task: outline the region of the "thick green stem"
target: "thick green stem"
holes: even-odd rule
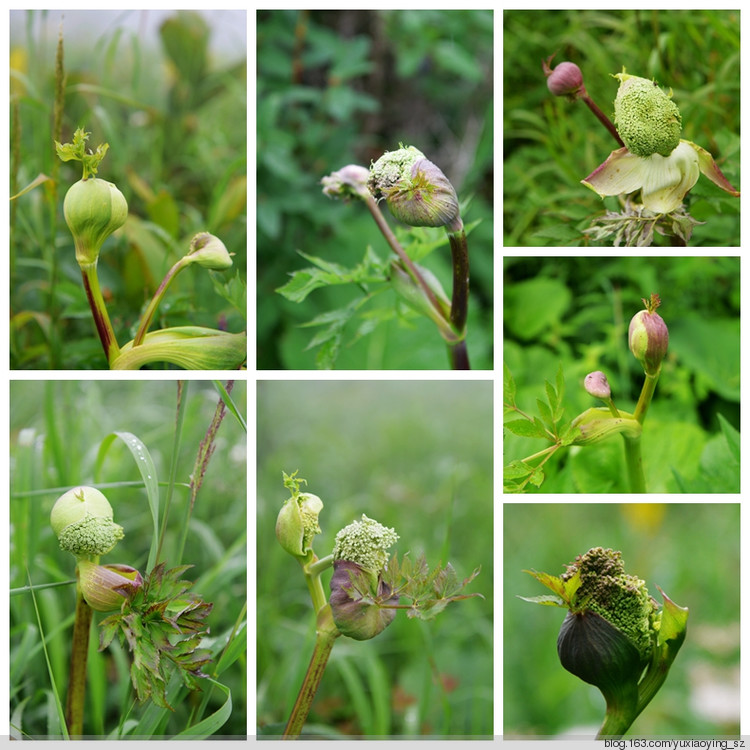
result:
[[[85,702],[86,671],[90,632],[93,612],[82,596],[80,585],[77,585],[77,591],[76,612],[73,633],[71,663],[66,708],[66,722],[70,737],[83,736],[83,722]]]
[[[626,464],[631,492],[641,494],[647,492],[643,467],[641,448],[641,437],[631,438],[623,436],[625,443]],[[642,425],[654,394],[659,375],[659,371],[655,375],[646,374],[641,393],[633,416]]]
[[[314,650],[304,679],[291,713],[282,739],[297,739],[301,734],[310,711],[315,696],[323,676],[335,640],[340,634],[334,623],[330,607],[326,605],[318,614],[317,623],[317,634]]]
[[[659,377],[660,371],[652,375],[646,374],[645,380],[642,389],[634,414],[636,420],[643,424],[649,407],[654,394],[656,385]]]
[[[319,575],[325,570],[332,565],[333,559],[332,555],[317,561],[313,554],[313,561],[307,562],[300,560],[303,570],[304,575],[311,597],[314,610],[316,614],[320,612],[327,603],[327,598]]]
[[[143,341],[158,307],[168,287],[176,276],[185,266],[189,265],[189,261],[185,261],[187,256],[180,259],[167,273],[154,295],[142,317],[138,330],[133,341],[133,347],[139,346]]]
[[[641,452],[641,437],[631,438],[623,436],[625,447],[626,462],[629,484],[631,492],[637,494],[643,494],[647,492]]]
[[[109,364],[111,365],[119,354],[120,350],[107,311],[99,284],[97,270],[97,261],[90,263],[79,263],[81,269],[84,286],[99,337]]]

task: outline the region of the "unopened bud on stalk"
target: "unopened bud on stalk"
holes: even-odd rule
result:
[[[451,231],[460,231],[462,224],[457,196],[452,184],[440,169],[426,158],[422,152],[412,146],[406,147],[402,146],[398,150],[386,153],[372,165],[368,185],[371,193],[378,200],[385,199],[393,216],[409,226],[446,227]]]
[[[547,85],[550,92],[556,96],[566,96],[571,99],[575,99],[579,95],[585,92],[582,73],[579,67],[575,64],[571,62],[563,62],[559,64],[553,69],[549,67],[554,55],[542,63],[543,71],[547,77]]]
[[[75,241],[76,257],[79,264],[91,264],[96,262],[102,244],[107,237],[124,224],[128,214],[128,207],[125,198],[114,184],[95,177],[100,162],[106,154],[109,147],[107,143],[99,145],[94,153],[85,146],[90,134],[79,128],[75,133],[71,143],[55,143],[57,155],[63,161],[81,161],[83,169],[83,179],[71,186],[64,199],[64,217]]]
[[[138,590],[143,584],[143,579],[139,571],[127,565],[117,564],[99,565],[89,561],[83,560],[78,562],[77,573],[82,593],[86,601],[92,609],[101,612],[106,612],[119,609],[125,600],[130,601]]]
[[[232,262],[231,255],[222,241],[217,237],[207,232],[202,232],[195,235],[191,241],[190,248],[187,259],[190,263],[197,263],[202,266],[214,270],[226,270],[232,266]]]
[[[589,394],[595,397],[606,401],[611,398],[611,390],[605,374],[600,371],[595,371],[587,375],[584,380],[584,388]]]
[[[388,550],[399,538],[394,529],[385,527],[363,514],[361,520],[348,525],[336,535],[333,554],[334,560],[334,573],[330,585],[331,589],[330,604],[335,624],[341,633],[356,640],[368,640],[383,631],[394,619],[395,611],[389,607],[398,603],[398,596],[391,596],[391,587],[383,581],[382,574],[388,559]]]
[[[632,319],[629,326],[629,349],[642,365],[647,375],[653,376],[659,373],[662,361],[667,351],[669,338],[667,326],[656,310],[660,306],[661,302],[658,294],[652,294],[649,300],[642,300],[646,308],[637,313]]]
[[[56,502],[51,512],[50,521],[53,530],[58,538],[62,550],[70,552],[77,557],[97,557],[111,551],[124,534],[122,527],[113,522],[113,510],[105,496],[98,489],[83,486],[72,489],[62,495]]]
[[[318,523],[318,516],[323,507],[323,501],[317,496],[306,492],[295,493],[284,504],[278,515],[276,525],[276,534],[280,544],[288,553],[296,557],[305,557],[311,550],[314,536],[322,532]]]
[[[365,198],[368,193],[367,184],[370,174],[369,170],[362,166],[350,164],[322,178],[323,193],[329,197],[347,200],[353,197]]]

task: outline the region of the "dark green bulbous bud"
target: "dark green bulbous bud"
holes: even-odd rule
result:
[[[76,257],[79,264],[91,264],[96,262],[102,244],[107,237],[124,224],[128,214],[127,202],[123,195],[114,184],[95,177],[80,180],[69,188],[64,200],[64,217],[75,241]]]
[[[646,374],[654,376],[659,373],[662,361],[667,352],[669,340],[668,329],[664,321],[656,311],[660,304],[660,300],[658,294],[652,294],[649,301],[643,299],[646,309],[638,312],[631,320],[628,334],[630,350],[642,365]]]
[[[329,601],[336,626],[341,633],[356,640],[368,640],[382,632],[395,619],[395,609],[389,607],[398,603],[400,597],[391,595],[391,588],[378,576],[376,585],[373,590],[371,575],[355,562],[337,559],[334,563],[334,571],[330,584],[331,595]],[[378,603],[373,603],[374,598]]]
[[[568,612],[562,624],[557,641],[558,654],[563,667],[584,681],[599,688],[608,702],[632,693],[643,670],[647,663],[630,640],[619,630],[593,611],[584,611],[576,613]]]
[[[82,560],[78,563],[77,572],[82,593],[89,606],[96,611],[107,612],[120,609],[125,600],[131,600],[143,583],[143,578],[138,570],[127,565],[117,564],[99,565],[89,561]]]
[[[372,165],[368,185],[370,191],[377,200],[385,199],[393,216],[409,226],[446,227],[451,231],[459,231],[462,227],[457,196],[452,184],[440,169],[425,157],[423,153],[414,147],[403,147],[395,151],[386,153]]]

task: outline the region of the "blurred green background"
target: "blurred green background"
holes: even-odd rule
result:
[[[334,201],[322,194],[320,178],[350,163],[366,166],[400,143],[416,146],[447,175],[457,191],[465,224],[481,220],[469,237],[472,288],[470,302],[468,348],[474,369],[491,368],[493,248],[493,12],[488,10],[458,10],[296,11],[259,11],[257,19],[257,127],[258,131],[257,192],[257,360],[259,369],[315,369],[315,347],[305,349],[315,331],[299,325],[361,297],[363,290],[353,284],[317,289],[301,305],[284,299],[275,291],[287,282],[291,272],[311,265],[298,250],[352,268],[360,262],[368,245],[384,260],[393,255],[364,205]],[[446,349],[432,322],[419,320],[408,328],[396,317],[375,327],[374,323],[394,304],[394,293],[389,291],[368,302],[360,315],[348,323],[337,369],[446,369]],[[450,291],[451,265],[448,247],[441,247],[424,262]],[[429,230],[438,239],[446,235],[442,229]]]
[[[581,101],[573,102],[549,94],[541,61],[556,53],[552,66],[566,60],[579,65],[589,95],[611,119],[618,82],[609,76],[626,68],[630,74],[656,80],[667,92],[671,88],[683,119],[682,137],[710,151],[729,181],[740,190],[740,10],[538,10],[504,11],[504,246],[577,246],[586,244],[581,233],[595,213],[620,209],[616,196],[602,200],[579,182],[601,164],[618,145]],[[690,244],[697,246],[739,246],[739,202],[701,176],[685,202],[694,218],[707,224],[696,227]]]
[[[30,579],[35,585],[75,580],[75,559],[61,550],[48,521],[55,499],[75,485],[99,485],[113,507],[115,521],[125,529],[125,538],[101,562],[129,564],[145,573],[154,530],[142,479],[135,460],[123,441],[115,439],[97,473],[97,454],[103,440],[114,431],[130,431],[143,442],[154,461],[159,482],[163,512],[174,447],[177,388],[175,381],[12,381],[10,387],[10,588],[26,586]],[[181,563],[194,565],[184,576],[194,582],[193,591],[215,605],[207,620],[212,632],[204,645],[214,650],[222,648],[246,604],[247,549],[246,544],[246,433],[228,412],[218,430],[215,447],[188,523],[189,484],[199,446],[213,417],[220,396],[211,382],[191,381],[183,390],[185,408],[178,451],[174,465],[176,486],[166,526],[161,559],[173,568]],[[31,595],[24,593],[10,598],[10,706],[14,736],[60,734]],[[116,639],[103,653],[97,653],[98,631],[94,626],[88,662],[89,684],[84,732],[99,736],[114,730],[133,702],[129,679],[130,651]],[[75,585],[67,585],[36,592],[54,678],[64,704],[68,679],[72,627],[75,610]],[[244,736],[247,732],[247,690],[246,651],[217,679],[231,689],[233,712],[219,734]],[[187,698],[172,712],[165,710],[159,724],[162,733],[173,734],[184,729],[197,706]],[[247,384],[237,381],[231,395],[241,414],[246,415]],[[133,708],[124,727],[129,733],[148,712],[149,704]],[[213,688],[207,713],[216,711],[226,698]],[[187,524],[187,534],[183,559],[177,559],[180,540]],[[105,616],[95,612],[95,624]],[[215,660],[207,665],[209,673],[216,665]]]
[[[616,407],[633,412],[644,380],[642,368],[629,350],[627,335],[630,320],[643,306],[641,299],[656,291],[663,302],[658,311],[669,329],[669,347],[644,427],[642,442],[647,486],[650,492],[739,492],[739,458],[728,447],[718,415],[725,419],[733,433],[740,430],[740,258],[725,257],[540,258],[506,257],[504,261],[504,360],[517,383],[517,406],[528,414],[537,414],[536,398],[545,399],[545,380],[553,383],[561,363],[566,381],[565,416],[568,421],[591,406],[602,406],[581,387],[587,373],[600,369],[608,378]],[[542,492],[625,492],[623,443],[618,437],[592,446],[559,450],[551,460]],[[547,447],[548,442],[504,434],[504,462],[521,459]]]
[[[286,722],[312,653],[315,626],[308,593],[299,564],[279,547],[274,533],[276,516],[289,494],[282,484],[282,471],[296,471],[309,482],[305,488],[325,502],[319,519],[322,531],[314,543],[319,558],[331,553],[336,532],[363,514],[394,528],[401,537],[393,552],[425,553],[429,565],[451,562],[461,580],[481,565],[481,573],[466,590],[485,596],[453,603],[432,622],[409,620],[402,612],[382,634],[369,641],[337,640],[306,729],[330,735],[492,735],[493,699],[493,559],[492,384],[487,382],[394,381],[258,382],[257,610],[257,717],[260,733],[279,733]],[[327,594],[331,572],[322,577]]]
[[[129,215],[124,227],[104,242],[98,264],[100,283],[120,346],[133,338],[141,313],[170,267],[187,252],[193,235],[204,230],[219,236],[233,255],[233,268],[221,273],[192,267],[178,276],[160,307],[152,327],[199,325],[239,332],[246,328],[246,138],[246,15],[243,11],[198,14],[198,11],[12,11],[10,65],[11,196],[21,191],[41,173],[51,179],[10,203],[11,369],[106,369],[75,257],[73,239],[63,217],[63,199],[69,187],[81,178],[80,162],[61,163],[55,152],[54,141],[69,142],[78,126],[91,133],[88,144],[93,149],[106,141],[110,147],[97,176],[116,184],[128,201]],[[56,75],[58,35],[62,30],[65,80]]]
[[[560,664],[555,646],[565,610],[531,604],[515,597],[541,595],[550,592],[522,570],[531,569],[559,576],[576,556],[597,545],[622,551],[626,571],[644,580],[651,595],[662,602],[657,585],[677,604],[690,608],[687,636],[662,688],[635,722],[626,737],[661,735],[696,737],[704,735],[738,735],[740,707],[739,680],[740,629],[740,503],[650,504],[514,504],[505,502],[503,509],[504,547],[504,737],[509,738],[531,735],[595,734],[604,718],[604,700],[599,690],[567,672]]]

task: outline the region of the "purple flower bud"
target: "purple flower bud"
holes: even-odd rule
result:
[[[121,564],[100,565],[86,560],[81,560],[78,564],[77,571],[82,594],[91,608],[97,611],[106,612],[119,609],[125,600],[131,600],[137,591],[143,584],[143,579],[139,571],[129,566]]]
[[[639,311],[631,320],[629,328],[629,346],[632,353],[642,365],[647,375],[656,375],[660,371],[661,363],[667,351],[669,338],[667,326],[656,310],[661,303],[658,294],[652,294],[649,301],[643,300],[647,309]]]
[[[595,371],[587,375],[584,380],[584,388],[589,394],[595,397],[607,401],[611,396],[611,390],[606,377],[602,371]]]
[[[376,589],[373,590],[371,574],[357,563],[345,560],[335,560],[334,571],[330,584],[331,594],[329,601],[336,626],[341,633],[356,640],[368,640],[383,631],[395,619],[395,609],[388,607],[399,603],[399,596],[391,596],[391,588],[378,575]]]
[[[562,62],[552,70],[549,65],[554,55],[549,58],[543,62],[543,70],[547,78],[547,83],[549,91],[556,96],[567,96],[574,99],[585,92],[582,73],[580,69],[576,64],[569,62]]]

